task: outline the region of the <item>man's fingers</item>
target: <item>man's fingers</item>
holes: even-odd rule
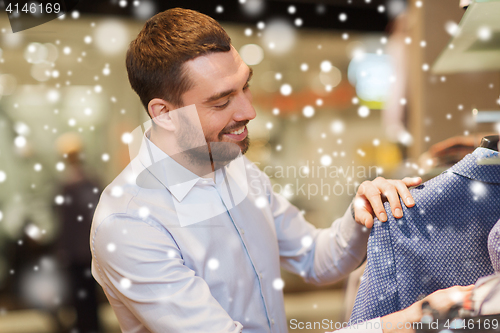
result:
[[[399,218],[403,216],[402,208],[400,202],[397,188],[393,185],[395,184],[390,183],[386,181],[380,185],[384,195],[386,196],[389,202],[394,217]]]
[[[399,189],[395,186],[398,185],[402,189],[408,191],[405,185],[402,181],[389,181],[381,177],[377,177],[373,182],[373,183],[387,198],[389,202],[392,213],[395,218],[401,218],[403,215],[403,213],[399,198]]]
[[[356,222],[368,228],[372,228],[374,220],[372,214],[371,214],[365,210],[358,210],[356,214]]]
[[[369,202],[375,214],[379,220],[383,222],[387,221],[387,215],[385,211],[384,205],[383,205],[379,189],[371,182],[366,182],[362,183],[363,187],[363,194]]]
[[[413,207],[415,202],[408,189],[408,187],[419,185],[422,181],[420,177],[407,177],[402,180],[387,180],[379,176],[375,180],[363,182],[358,189],[357,198],[363,201],[363,205],[355,207],[355,214],[357,222],[366,226],[373,227],[373,214],[382,222],[387,221],[387,214],[381,198],[386,197],[389,202],[393,216],[400,219],[403,215],[403,211],[401,206],[399,197],[401,197],[407,207]],[[371,213],[371,217],[367,218],[365,213]],[[361,219],[360,214],[364,217]]]
[[[416,204],[406,184],[404,181],[396,180],[389,180],[389,181],[397,190],[398,194],[403,200],[403,201],[407,207],[412,207]]]

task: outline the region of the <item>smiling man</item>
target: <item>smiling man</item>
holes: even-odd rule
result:
[[[103,288],[117,316],[123,332],[287,332],[280,267],[300,275],[308,282],[322,284],[337,282],[360,265],[365,256],[368,237],[374,214],[382,221],[387,220],[381,196],[387,196],[395,217],[402,216],[399,196],[410,208],[414,203],[407,187],[419,184],[421,179],[387,180],[380,178],[362,183],[356,195],[359,205],[349,207],[344,215],[326,229],[317,229],[305,220],[299,210],[278,194],[273,192],[269,178],[243,156],[249,146],[249,134],[246,125],[256,116],[249,87],[252,71],[241,59],[223,28],[212,18],[194,11],[176,8],[160,13],[149,20],[129,48],[126,62],[131,86],[138,94],[151,119],[152,126],[141,135],[139,154],[107,188],[102,195],[94,217],[90,240],[93,255],[92,268],[93,275]]]

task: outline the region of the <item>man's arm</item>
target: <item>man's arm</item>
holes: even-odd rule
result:
[[[289,271],[301,275],[307,283],[322,284],[332,283],[341,279],[346,276],[360,265],[366,254],[366,249],[369,230],[361,225],[357,224],[352,217],[349,208],[343,216],[332,223],[331,227],[324,229],[317,229],[305,219],[298,209],[278,193],[271,193],[270,204],[274,218],[278,240],[281,266]]]
[[[270,181],[266,174],[261,172],[261,179],[266,191],[275,222],[279,246],[281,265],[286,269],[300,275],[308,282],[319,284],[332,283],[341,279],[357,268],[365,257],[369,230],[363,226],[371,227],[373,223],[373,211],[378,216],[382,217],[381,209],[385,215],[382,194],[389,200],[393,209],[400,208],[399,195],[403,197],[408,206],[415,205],[407,187],[417,185],[421,182],[421,178],[406,178],[401,181],[387,180],[380,177],[372,182],[368,181],[362,183],[358,190],[354,203],[354,218],[349,207],[343,217],[338,219],[327,229],[317,229],[305,220],[299,210],[279,194],[273,192]]]
[[[469,298],[474,287],[472,284],[471,286],[456,286],[436,291],[426,297],[422,300],[416,302],[407,308],[380,318],[380,317],[342,329],[334,332],[343,333],[391,333],[395,332],[402,333],[415,333],[414,325],[404,325],[410,323],[420,322],[422,315],[422,302],[428,302],[432,308],[442,314],[446,313],[453,305],[462,303],[465,299]]]
[[[126,317],[120,323],[128,323],[132,326],[137,325],[131,314],[151,332],[223,332],[232,333],[241,332],[242,325],[232,319],[211,294],[206,282],[185,265],[175,241],[165,229],[125,215],[113,215],[101,223],[91,238],[91,243],[93,255],[94,275],[106,292],[107,296],[112,297],[123,304],[129,311],[115,311],[117,315]]]
[[[407,308],[397,312],[382,317],[381,320],[384,324],[383,333],[402,332],[414,333],[416,331],[412,328],[408,329],[401,326],[408,322],[412,323],[421,321],[422,315],[422,302],[429,302],[430,306],[441,314],[445,314],[453,305],[462,303],[466,298],[470,297],[474,285],[468,286],[456,286],[445,289],[438,290],[424,298],[424,299],[413,304]]]

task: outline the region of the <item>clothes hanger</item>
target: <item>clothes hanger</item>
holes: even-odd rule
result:
[[[491,136],[486,136],[482,138],[480,145],[480,147],[491,149],[497,151],[498,151],[499,135],[489,135]]]

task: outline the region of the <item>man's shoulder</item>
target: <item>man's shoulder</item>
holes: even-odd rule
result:
[[[164,210],[168,211],[169,207],[173,208],[172,198],[169,191],[163,186],[143,186],[140,180],[140,174],[133,168],[131,163],[105,188],[101,195],[93,220],[94,227],[98,226],[104,221],[110,218],[134,219],[143,220],[143,216],[145,212],[151,210],[153,206],[160,204]]]

